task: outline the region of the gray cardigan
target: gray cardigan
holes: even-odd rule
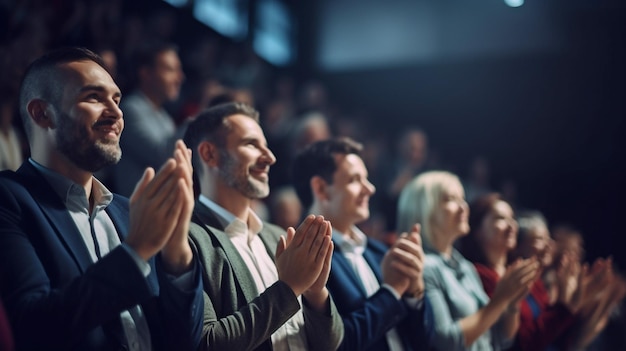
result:
[[[473,314],[488,303],[489,299],[483,289],[480,278],[473,265],[454,249],[449,260],[436,251],[425,248],[426,257],[424,269],[425,293],[433,307],[434,321],[434,334],[431,343],[432,349],[446,351],[462,350],[481,351],[500,350],[507,347],[511,344],[511,340],[505,339],[499,322],[481,336],[469,347],[465,347],[465,339],[460,327],[459,321],[465,317]]]

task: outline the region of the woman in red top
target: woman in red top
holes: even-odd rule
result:
[[[482,196],[471,204],[469,221],[471,230],[462,243],[461,252],[475,265],[487,294],[491,295],[498,281],[506,270],[511,252],[516,248],[518,236],[518,225],[511,206],[496,193]],[[525,350],[532,351],[545,350],[561,336],[574,322],[573,312],[577,312],[578,304],[571,289],[560,289],[564,292],[557,302],[550,306],[547,293],[539,276],[526,298],[522,300],[519,306],[520,310],[520,325],[514,347],[515,350]],[[550,239],[547,230],[532,237],[532,246],[536,249],[533,254],[543,266],[551,262]],[[571,276],[576,273],[576,265],[567,265],[567,273]],[[571,287],[576,288],[576,281],[562,279],[561,282],[569,282]]]

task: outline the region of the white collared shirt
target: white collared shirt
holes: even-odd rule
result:
[[[348,236],[333,229],[333,240],[340,249],[341,254],[348,260],[357,276],[359,277],[368,297],[373,296],[380,288],[386,288],[392,292],[396,298],[400,298],[392,287],[385,286],[381,286],[376,276],[363,256],[367,243],[367,236],[359,229],[353,225],[351,229],[353,236]],[[400,351],[404,350],[401,339],[396,328],[392,328],[386,334],[387,343],[391,351]]]
[[[258,234],[263,230],[263,223],[257,215],[249,208],[247,224],[231,213],[203,195],[199,196],[199,201],[217,214],[218,219],[223,224],[224,230],[242,258],[253,278],[259,294],[278,281],[278,275],[275,263]],[[271,335],[273,350],[278,351],[288,351],[307,350],[307,344],[304,328],[304,317],[301,309]],[[302,307],[301,297],[297,298]]]

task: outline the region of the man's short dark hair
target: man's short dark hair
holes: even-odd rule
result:
[[[192,157],[194,172],[200,174],[202,169],[201,164],[201,160],[196,150],[199,144],[204,141],[208,141],[214,144],[219,150],[225,147],[227,135],[231,127],[227,119],[230,116],[238,114],[247,116],[259,123],[259,113],[252,107],[246,104],[235,102],[220,104],[207,109],[199,113],[187,127],[184,137],[184,141],[189,148],[193,150]]]
[[[347,137],[338,137],[316,142],[304,148],[296,157],[292,165],[292,183],[302,204],[304,209],[309,209],[313,202],[313,198],[312,191],[310,187],[310,181],[314,176],[318,176],[325,180],[327,183],[332,184],[333,180],[333,175],[337,169],[337,165],[334,156],[338,154],[354,154],[359,155],[363,148],[361,144]]]
[[[62,97],[64,80],[59,74],[58,66],[71,62],[86,61],[92,61],[96,63],[108,72],[105,64],[100,56],[88,49],[79,47],[67,47],[55,50],[48,53],[32,62],[26,69],[21,83],[19,95],[19,109],[26,134],[30,141],[32,138],[32,122],[27,110],[27,105],[30,100],[34,98],[41,98],[53,104],[59,104]]]
[[[143,67],[153,67],[155,66],[158,55],[163,52],[170,51],[178,52],[178,46],[172,43],[167,42],[155,41],[147,41],[139,46],[133,54],[133,63],[136,70]]]

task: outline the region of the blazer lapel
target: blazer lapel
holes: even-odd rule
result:
[[[116,229],[116,231],[120,239],[120,242],[124,242],[128,234],[129,226],[129,208],[120,203],[120,196],[115,194],[111,203],[107,206],[106,211],[113,223]]]
[[[368,295],[363,284],[361,280],[357,275],[349,262],[338,247],[339,246],[335,246],[335,251],[333,254],[333,261],[332,263],[338,271],[343,271],[344,274],[347,275],[354,285],[359,287],[364,297]]]
[[[272,233],[268,230],[266,225],[264,223],[264,229],[258,234],[265,247],[267,252],[271,259],[275,262],[276,260],[275,253],[278,243],[277,236],[279,239],[280,235],[276,236],[272,235]]]
[[[363,253],[363,256],[366,261],[375,275],[378,281],[381,282],[382,280],[382,273],[380,267],[380,263],[372,252],[368,245]]]
[[[241,289],[243,294],[248,302],[257,297],[259,293],[254,283],[254,279],[248,269],[245,263],[237,250],[230,240],[228,235],[214,213],[202,203],[196,202],[193,217],[196,222],[204,226],[208,234],[214,237],[224,251],[229,261],[238,284]]]
[[[67,249],[74,259],[80,270],[83,274],[93,262],[88,250],[78,229],[62,200],[56,194],[45,178],[27,161],[16,172],[22,176],[22,183],[29,192],[44,214]]]

